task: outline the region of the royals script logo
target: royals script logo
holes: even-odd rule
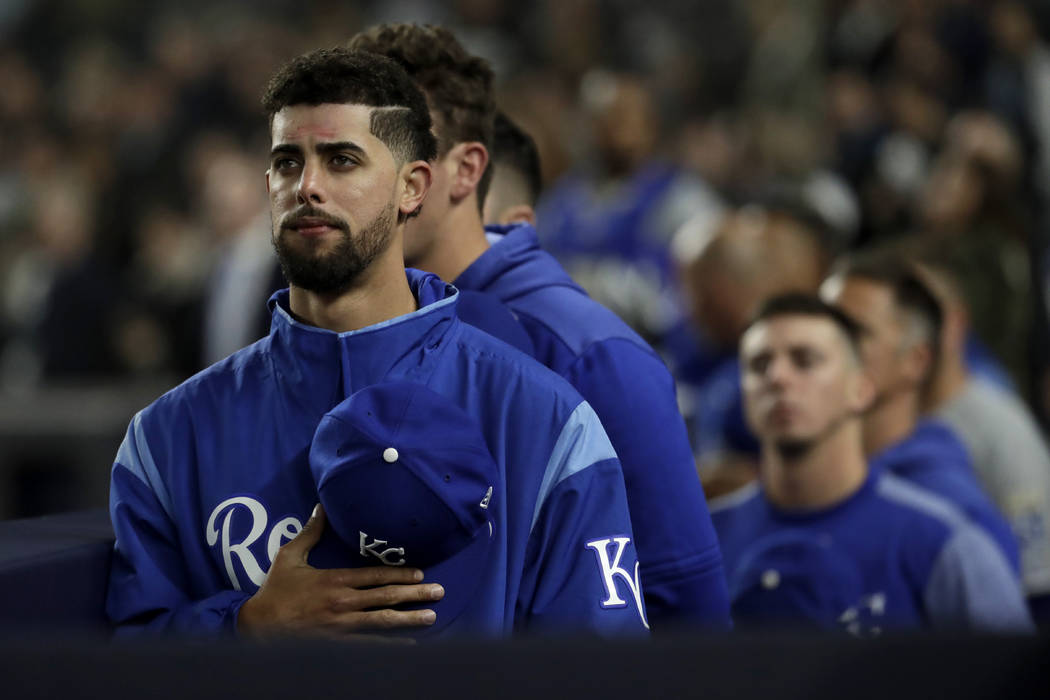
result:
[[[293,539],[303,528],[302,522],[294,517],[286,517],[275,523],[268,532],[266,553],[269,560],[264,571],[250,548],[267,532],[268,514],[263,505],[255,499],[247,496],[238,496],[223,501],[211,513],[206,526],[206,537],[209,547],[220,546],[227,574],[235,590],[242,591],[242,582],[237,572],[236,562],[247,579],[257,587],[262,585],[279,549],[285,542]],[[251,522],[247,536],[237,541],[232,541],[231,532],[236,522],[239,530],[244,522]]]

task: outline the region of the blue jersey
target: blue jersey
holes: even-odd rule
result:
[[[609,633],[645,631],[644,614],[622,472],[614,451],[591,407],[566,383],[527,356],[456,318],[458,292],[434,276],[410,269],[409,280],[419,304],[419,310],[360,330],[340,334],[295,322],[288,311],[287,290],[272,297],[273,320],[270,335],[184,382],[135,416],[113,466],[110,505],[117,540],[107,603],[109,618],[128,629],[150,628],[193,633],[234,631],[239,607],[260,587],[279,547],[298,533],[319,499],[307,458],[316,427],[327,411],[354,392],[383,381],[417,381],[454,403],[476,420],[500,471],[502,493],[493,494],[495,537],[473,604],[445,629],[449,634],[505,635],[519,629]]]
[[[537,359],[569,381],[595,409],[622,462],[649,613],[654,621],[689,621],[720,625],[728,625],[728,602],[718,546],[696,470],[683,419],[678,411],[673,380],[657,354],[615,315],[591,299],[538,244],[535,230],[527,225],[488,229],[499,239],[454,281],[458,287],[492,293],[514,312],[533,341]]]
[[[952,502],[976,524],[985,530],[999,546],[1015,571],[1020,571],[1019,545],[1010,525],[982,489],[973,470],[969,455],[964,445],[950,428],[938,421],[926,419],[919,422],[914,431],[909,437],[873,456],[869,461],[871,470],[886,470]]]
[[[841,629],[863,636],[894,628],[935,627],[964,627],[987,630],[1025,630],[1031,627],[1019,580],[993,541],[948,501],[890,474],[873,472],[858,491],[834,506],[817,510],[795,511],[776,508],[755,484],[712,503],[712,515],[722,547],[737,624],[802,624]]]

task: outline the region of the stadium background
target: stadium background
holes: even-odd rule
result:
[[[669,164],[697,197],[653,238],[666,269],[681,221],[785,191],[817,218],[838,249],[856,248],[900,236],[941,236],[946,247],[977,251],[977,295],[987,299],[985,341],[1011,373],[1011,381],[1044,420],[1046,416],[1046,201],[1050,186],[1050,3],[967,0],[773,0],[672,2],[459,0],[455,2],[125,2],[118,0],[8,0],[0,6],[0,137],[8,166],[0,170],[0,518],[12,518],[104,504],[110,460],[131,414],[163,390],[215,359],[217,280],[234,255],[265,256],[269,226],[262,180],[268,134],[257,103],[264,81],[281,61],[310,48],[334,45],[376,21],[442,22],[496,66],[500,106],[537,139],[548,194],[574,175],[601,185],[653,164]],[[678,366],[668,328],[685,316],[673,273],[640,266],[597,241],[588,246],[551,236],[548,241],[597,297],[612,306],[664,351],[674,369]],[[610,86],[628,79],[644,89],[635,103],[610,102]],[[265,291],[234,317],[261,313]]]

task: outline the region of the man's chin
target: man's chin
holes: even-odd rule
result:
[[[774,441],[774,445],[777,452],[783,459],[788,460],[797,459],[803,456],[809,452],[813,445],[813,441],[811,439],[794,436],[785,436],[778,437]]]

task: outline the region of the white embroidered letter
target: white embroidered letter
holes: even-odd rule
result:
[[[222,526],[222,553],[227,573],[235,590],[243,590],[236,575],[233,564],[233,555],[237,556],[251,582],[260,587],[264,583],[266,575],[259,565],[249,548],[264,532],[267,522],[267,515],[264,506],[253,498],[242,496],[228,499],[217,506],[209,517],[206,528],[206,537],[209,546],[215,546],[219,539],[219,533],[215,526],[216,520],[223,511],[227,511]],[[238,505],[246,507],[253,519],[251,529],[248,535],[242,542],[231,544],[230,539],[231,522]]]
[[[639,563],[635,562],[633,576],[620,565],[626,547],[630,542],[630,537],[620,536],[589,541],[585,545],[594,551],[606,591],[606,599],[600,602],[601,608],[617,608],[626,607],[627,603],[619,594],[617,583],[617,576],[627,584],[635,601],[639,615],[644,626],[648,629],[649,625],[646,618],[639,575]],[[617,547],[611,562],[609,556],[608,547],[611,542],[615,542]]]

